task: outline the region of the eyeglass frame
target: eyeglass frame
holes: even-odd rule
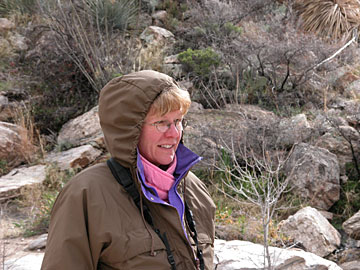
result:
[[[171,127],[172,124],[174,124],[175,128],[179,131],[180,131],[184,130],[187,125],[188,121],[184,118],[182,119],[177,119],[172,122],[172,123],[168,121],[164,120],[162,120],[152,123],[146,123],[148,124],[155,127],[160,133],[164,133],[168,131]],[[164,123],[168,123],[162,127],[166,127],[166,130],[162,131],[158,128],[162,128],[158,125]],[[177,125],[179,125],[180,124],[179,128]]]

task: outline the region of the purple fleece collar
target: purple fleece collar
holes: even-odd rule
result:
[[[139,178],[141,181],[141,188],[143,193],[148,200],[155,203],[159,203],[163,204],[170,205],[176,208],[179,214],[181,220],[181,224],[183,224],[184,208],[184,203],[177,191],[177,187],[181,180],[192,167],[203,158],[197,155],[180,143],[176,151],[177,163],[174,174],[175,179],[175,183],[170,189],[168,194],[169,204],[160,199],[155,189],[145,183],[144,168],[139,155],[137,157],[137,165]]]

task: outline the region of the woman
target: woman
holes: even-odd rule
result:
[[[215,206],[204,185],[189,169],[200,161],[199,157],[184,146],[181,141],[184,117],[191,103],[188,92],[181,89],[173,79],[166,75],[155,71],[141,71],[113,79],[102,89],[99,102],[99,116],[107,147],[112,157],[110,161],[90,167],[77,175],[66,185],[59,195],[52,210],[48,241],[43,262],[42,269],[110,269],[139,270],[150,269],[154,270],[171,269],[183,270],[200,269],[213,270],[214,217]],[[123,182],[129,181],[132,185]]]

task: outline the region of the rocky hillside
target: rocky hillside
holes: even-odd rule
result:
[[[296,247],[306,251],[308,255],[271,249],[272,254],[279,252],[285,256],[272,264],[281,266],[293,264],[294,269],[311,269],[316,265],[322,269],[355,269],[360,263],[360,81],[359,73],[360,51],[353,27],[343,32],[341,37],[323,36],[323,32],[306,32],[306,14],[299,1],[245,1],[129,1],[129,6],[115,9],[117,1],[103,1],[118,12],[125,9],[127,13],[115,13],[124,20],[94,27],[92,12],[100,12],[100,6],[94,11],[81,0],[43,4],[36,9],[26,6],[24,0],[11,5],[6,0],[0,8],[1,57],[0,112],[0,193],[2,233],[2,257],[14,265],[14,255],[6,247],[10,237],[46,233],[50,209],[57,193],[70,177],[84,168],[108,158],[97,116],[97,95],[108,79],[136,70],[155,69],[171,75],[190,91],[194,102],[188,115],[189,124],[185,131],[184,140],[188,147],[204,157],[204,162],[194,169],[209,187],[217,206],[217,237],[230,242],[217,242],[215,259],[218,269],[247,269],[259,259],[231,255],[234,250],[259,250],[252,243],[270,245],[285,249]],[[338,5],[334,10],[347,11],[347,6]],[[255,187],[258,195],[253,196]]]

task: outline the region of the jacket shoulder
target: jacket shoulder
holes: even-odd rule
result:
[[[118,184],[115,179],[112,175],[111,172],[106,163],[99,163],[88,168],[82,171],[73,177],[65,186],[68,190],[70,186],[72,190],[73,189],[79,189],[77,190],[86,189],[91,189],[106,188],[109,186],[117,186]]]

